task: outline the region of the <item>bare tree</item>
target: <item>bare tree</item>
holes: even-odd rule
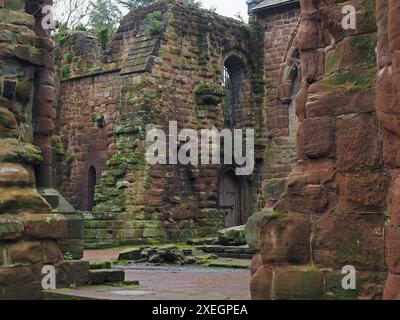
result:
[[[54,13],[56,18],[64,28],[71,29],[75,29],[78,27],[86,27],[89,22],[89,1],[83,0],[54,0],[53,9],[54,7]]]

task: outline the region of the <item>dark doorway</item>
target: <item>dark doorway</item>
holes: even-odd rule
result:
[[[235,175],[234,169],[229,169],[224,172],[220,177],[219,186],[219,205],[221,210],[225,212],[226,216],[225,220],[225,224],[227,228],[233,227],[241,225],[245,223],[243,215],[242,186],[240,179]]]
[[[88,175],[88,203],[87,201],[88,206],[87,210],[90,211],[92,211],[94,206],[95,190],[96,184],[96,170],[93,165],[89,168]]]

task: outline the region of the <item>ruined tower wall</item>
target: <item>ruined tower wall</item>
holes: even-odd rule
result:
[[[84,149],[86,133],[102,136],[101,130],[90,123],[88,110],[83,118],[81,112],[90,100],[94,109],[104,104],[107,140],[100,138],[106,143],[99,145],[99,152],[108,158],[107,169],[103,172],[96,191],[96,204],[93,214],[86,214],[86,242],[88,246],[108,246],[113,244],[164,241],[197,236],[209,236],[224,225],[224,216],[218,209],[218,179],[223,166],[148,165],[145,159],[146,147],[145,143],[146,126],[151,125],[161,128],[168,134],[168,121],[178,121],[178,131],[182,129],[224,128],[224,108],[222,78],[225,60],[235,55],[242,62],[244,68],[242,105],[243,114],[236,126],[242,128],[256,128],[257,159],[262,162],[264,145],[265,123],[262,107],[264,84],[262,65],[262,49],[256,28],[250,28],[240,22],[221,17],[210,11],[191,8],[179,1],[160,1],[132,12],[124,18],[113,42],[102,60],[102,71],[108,71],[107,75],[101,74],[101,70],[94,71],[98,74],[63,81],[59,109],[66,117],[61,136],[69,153],[81,148],[72,164],[71,176],[63,174],[68,198],[73,201],[82,195],[71,184],[78,185],[80,173],[78,168],[89,167],[88,152]],[[259,164],[256,173],[242,182],[246,186],[244,195],[247,216],[254,212],[259,185]],[[74,57],[71,63],[71,77],[80,72]],[[101,82],[109,83],[112,87],[103,92]],[[76,99],[81,93],[86,93],[81,102]],[[107,98],[105,92],[111,88]],[[112,127],[114,135],[110,135]]]
[[[381,298],[386,274],[385,247],[385,216],[387,212],[388,174],[383,164],[382,143],[375,106],[376,50],[377,37],[375,1],[352,1],[348,3],[355,6],[357,13],[357,30],[344,30],[341,25],[343,1],[301,1],[301,21],[298,33],[298,39],[301,61],[302,84],[300,92],[296,99],[296,110],[300,122],[297,141],[297,163],[287,180],[284,192],[273,211],[267,211],[259,217],[261,254],[254,260],[252,287],[253,299],[368,299]],[[357,271],[357,290],[347,291],[342,289],[340,272],[345,265],[354,266]]]
[[[113,128],[119,117],[117,110],[117,100],[119,96],[120,85],[119,72],[115,72],[82,78],[65,80],[61,84],[59,107],[59,134],[62,145],[58,155],[57,185],[61,192],[76,209],[84,211],[90,210],[88,201],[89,171],[92,166],[96,170],[97,182],[100,181],[101,173],[106,167],[107,160],[110,159],[115,150],[115,139],[113,133]]]
[[[56,240],[68,238],[68,222],[66,216],[50,213],[52,207],[36,192],[36,180],[40,179],[40,184],[49,184],[51,179],[52,151],[52,136],[53,125],[52,121],[54,89],[54,68],[53,43],[41,26],[41,10],[37,10],[40,5],[52,4],[48,1],[4,1],[0,2],[0,122],[0,299],[38,299],[41,291],[42,265],[47,264],[56,264],[64,259]]]

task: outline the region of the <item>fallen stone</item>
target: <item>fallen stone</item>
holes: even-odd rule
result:
[[[64,261],[58,264],[56,268],[57,270],[56,276],[57,282],[57,288],[67,288],[71,286],[71,285],[82,286],[89,282],[89,262],[85,261],[78,261],[73,260],[69,261]]]
[[[134,261],[141,260],[142,258],[142,249],[130,249],[122,252],[118,255],[118,261],[129,261],[127,260]]]
[[[112,265],[113,264],[109,261],[103,261],[101,262],[90,262],[89,267],[90,270],[96,270],[111,269]]]
[[[112,269],[103,269],[101,270],[90,270],[89,273],[89,283],[93,285],[95,285],[107,283],[119,282],[124,281],[125,277],[125,273],[124,270]]]
[[[156,264],[160,263],[165,262],[164,258],[159,254],[153,254],[153,256],[152,254],[148,260],[148,262]]]

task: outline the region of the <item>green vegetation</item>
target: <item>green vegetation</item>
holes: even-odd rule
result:
[[[344,72],[338,73],[328,77],[320,83],[326,85],[326,90],[333,93],[336,92],[350,92],[364,90],[374,87],[376,80],[376,73],[375,69],[362,69],[349,72]]]
[[[73,54],[70,52],[66,52],[64,55],[64,59],[67,63],[71,63],[73,59]]]
[[[67,164],[72,164],[72,162],[76,159],[72,156],[68,156],[64,158],[64,162]]]
[[[359,53],[359,56],[362,57],[362,63],[365,65],[376,65],[376,54],[375,50],[377,41],[375,37],[372,37],[368,35],[366,36],[361,36],[353,37],[351,41],[351,46],[355,48]]]
[[[68,40],[68,35],[64,33],[61,33],[56,36],[56,41],[61,45],[59,46],[63,46]]]
[[[155,11],[157,12],[150,13],[147,17],[148,21],[149,19],[150,26],[149,31],[152,36],[156,36],[160,34],[161,34],[163,28],[162,17],[162,13],[159,11]]]
[[[61,73],[63,77],[68,77],[70,75],[71,71],[69,66],[67,65],[63,65],[61,68]]]
[[[66,260],[67,261],[74,260],[73,257],[72,253],[70,252],[66,252],[63,257],[65,261]]]

